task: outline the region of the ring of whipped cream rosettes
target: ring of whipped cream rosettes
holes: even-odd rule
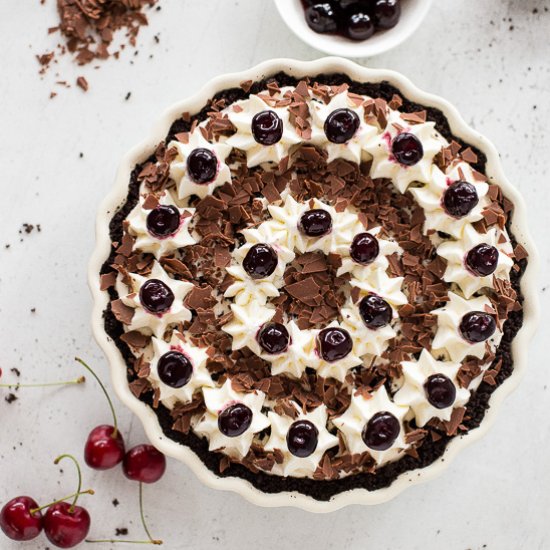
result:
[[[431,122],[401,112],[369,97],[349,93],[346,87],[319,89],[301,83],[295,88],[272,89],[227,106],[218,116],[229,119],[238,132],[229,137],[221,135],[213,139],[205,121],[193,127],[190,132],[167,145],[176,151],[169,173],[176,186],[152,201],[144,183],[140,200],[127,218],[127,232],[134,237],[134,249],[155,255],[156,259],[199,241],[193,229],[194,209],[186,206],[191,195],[203,198],[231,179],[231,167],[226,162],[233,147],[244,152],[249,167],[283,162],[297,145],[308,142],[328,152],[328,163],[339,157],[356,163],[371,160],[371,178],[389,178],[401,194],[409,189],[425,212],[424,234],[429,235],[447,264],[443,279],[450,285],[448,304],[434,312],[438,321],[431,352],[424,349],[417,360],[402,362],[403,377],[389,394],[384,386],[369,394],[350,387],[351,404],[343,415],[330,419],[323,404],[309,412],[294,402],[295,411],[277,412],[262,391],[244,393],[234,390],[228,377],[221,385],[213,381],[207,368],[208,351],[192,344],[184,333],[166,331],[176,322],[189,321],[193,314],[183,303],[193,284],[170,277],[157,260],[148,276],[131,273],[118,276],[117,291],[126,310],[133,309],[124,329],[152,335],[152,343],[143,355],[150,366],[148,378],[166,407],[190,402],[197,391],[203,392],[206,411],[191,422],[195,432],[208,438],[210,451],[221,451],[237,461],[247,455],[253,442],[276,454],[269,471],[277,475],[314,477],[327,450],[339,446],[338,432],[349,454],[369,453],[378,465],[398,459],[409,446],[405,427],[412,418],[420,428],[433,418],[449,421],[454,408],[464,406],[483,377],[483,372],[464,389],[456,377],[466,355],[482,359],[488,350],[496,350],[503,332],[499,325],[488,341],[468,343],[459,332],[460,319],[468,312],[495,312],[489,298],[478,291],[495,287],[495,279],[508,279],[514,261],[507,230],[493,228],[483,234],[474,229],[489,201],[486,179],[461,158],[455,158],[443,171],[434,162],[434,156],[450,145]],[[234,249],[227,271],[235,280],[222,297],[218,296],[217,314],[226,311],[228,303],[234,317],[222,329],[232,337],[234,351],[246,347],[270,364],[272,375],[282,374],[298,378],[309,368],[347,384],[346,375],[351,368],[376,362],[400,329],[397,309],[408,301],[401,277],[389,277],[387,256],[403,250],[379,227],[364,228],[358,212],[351,206],[341,211],[318,199],[300,204],[287,189],[276,204],[263,203],[270,215],[264,222],[241,231],[246,241]],[[337,361],[328,361],[319,356],[318,329],[301,330],[293,319],[283,319],[290,338],[286,350],[269,355],[258,345],[258,333],[273,317],[276,309],[269,301],[279,295],[286,266],[299,254],[316,251],[340,255],[343,260],[337,274],[350,273],[350,285],[358,290],[359,298],[376,294],[392,306],[392,322],[378,328],[367,328],[351,296],[342,309],[340,319],[328,325],[346,330],[354,344],[350,353]],[[450,182],[466,181],[475,186],[479,203],[461,218],[448,215],[441,200]],[[341,144],[329,141],[323,128],[328,116],[339,108],[354,112],[361,123],[352,138]],[[242,266],[247,253],[257,243],[270,245],[277,253],[277,267],[266,277],[252,278]],[[498,265],[493,275],[480,277],[465,267],[464,258],[473,247],[484,243],[498,248]],[[142,303],[140,289],[152,279],[163,282],[175,296],[171,307],[161,314],[149,311]],[[282,124],[281,138],[271,146],[257,143],[251,127],[254,116],[267,110],[276,113]],[[193,370],[183,385],[175,387],[159,375],[158,364],[172,351],[185,355]],[[160,238],[146,228],[149,212],[160,205],[176,208],[181,220],[176,232]],[[198,149],[208,149],[217,159],[216,175],[206,183],[193,182],[186,163],[190,153]],[[298,227],[301,215],[312,208],[329,212],[333,230],[321,237],[307,237]],[[409,166],[399,163],[392,152],[393,139],[403,134],[413,134],[424,148],[421,160]],[[355,235],[367,231],[379,242],[379,255],[368,265],[357,264],[350,256],[350,247]],[[425,393],[427,381],[441,375],[451,382],[452,402],[444,407],[434,406]],[[237,404],[241,414],[232,419],[247,425],[243,432],[234,424],[222,434],[222,417]],[[367,433],[379,420],[382,432],[369,437]],[[298,451],[292,433],[307,447],[306,451]],[[384,415],[392,421],[384,437]],[[293,108],[297,96],[306,107]]]

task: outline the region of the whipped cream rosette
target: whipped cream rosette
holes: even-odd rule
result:
[[[345,91],[335,95],[327,104],[317,101],[311,101],[310,106],[312,121],[312,133],[311,142],[324,148],[328,154],[328,163],[337,158],[345,159],[360,164],[362,160],[366,160],[366,146],[378,134],[378,128],[365,122],[365,111],[361,98],[352,97]],[[349,112],[353,113],[352,119],[357,125],[357,129],[351,138],[343,143],[335,143],[329,139],[325,131],[327,120],[341,113],[344,109]]]
[[[385,129],[374,138],[366,145],[365,149],[372,157],[371,178],[390,178],[399,191],[403,193],[412,183],[417,182],[427,183],[431,180],[434,158],[447,144],[446,140],[436,131],[434,122],[428,122],[412,124],[404,119],[402,114],[397,111],[390,111]]]
[[[289,122],[289,110],[285,107],[272,107],[257,95],[252,95],[249,99],[237,102],[226,113],[238,131],[226,141],[227,145],[241,150],[246,153],[248,166],[251,167],[270,162],[278,164],[288,154],[289,148],[301,142],[301,139]],[[273,131],[273,137],[266,131],[261,131],[254,135],[254,122],[258,122],[258,126],[263,129],[269,129]]]
[[[184,299],[194,286],[192,283],[177,280],[170,277],[159,263],[155,261],[150,274],[146,276],[133,273],[128,274],[130,285],[129,289],[122,281],[120,275],[117,282],[117,290],[121,300],[126,305],[135,310],[131,322],[127,327],[128,331],[136,330],[162,338],[168,327],[172,324],[191,320],[191,312],[184,306]]]
[[[457,374],[461,366],[459,362],[440,361],[435,359],[428,350],[423,349],[417,361],[406,361],[402,363],[404,381],[402,386],[394,396],[395,404],[411,407],[417,426],[423,427],[433,418],[437,418],[443,421],[449,421],[454,408],[462,407],[468,402],[470,395],[470,390],[460,387],[457,378]]]
[[[394,460],[408,447],[404,437],[404,428],[403,421],[410,407],[404,405],[400,405],[391,400],[383,385],[371,394],[365,395],[361,392],[356,392],[352,395],[351,404],[344,414],[331,420],[343,435],[347,447],[352,454],[361,454],[367,452],[372,456],[378,465]]]
[[[438,317],[437,330],[432,345],[433,354],[441,352],[449,356],[452,361],[461,361],[468,356],[483,358],[488,351],[493,351],[500,341],[502,333],[496,325],[494,309],[489,299],[485,296],[466,299],[453,292],[449,292],[449,302],[443,307],[432,312]],[[477,320],[480,327],[474,327]],[[474,329],[470,330],[473,323]]]
[[[450,283],[456,283],[466,298],[470,298],[475,293],[484,288],[494,288],[494,278],[508,280],[510,271],[514,265],[513,258],[513,250],[505,232],[499,231],[495,228],[490,230],[486,233],[479,233],[470,225],[464,228],[463,236],[458,240],[448,240],[442,243],[437,249],[437,253],[448,262],[444,276],[444,280]]]
[[[196,424],[195,431],[209,439],[209,450],[223,450],[226,454],[242,458],[247,454],[254,438],[255,434],[264,430],[270,425],[269,419],[261,412],[266,397],[262,392],[242,393],[234,391],[229,378],[220,388],[203,388],[206,411],[204,415]]]
[[[490,201],[487,197],[488,185],[485,181],[479,181],[479,175],[466,163],[461,161],[448,168],[445,172],[434,166],[429,179],[422,187],[410,187],[410,191],[423,209],[426,218],[423,229],[426,235],[433,231],[446,233],[455,238],[460,239],[465,228],[483,218],[483,211],[488,205]],[[463,198],[466,192],[468,200],[465,207],[455,206],[456,199],[453,201],[453,194]]]
[[[312,476],[317,469],[326,451],[338,446],[338,438],[327,430],[328,417],[325,405],[320,405],[308,413],[303,412],[295,402],[293,405],[296,409],[296,415],[292,416],[278,414],[272,411],[268,413],[271,429],[270,437],[264,447],[266,451],[280,450],[283,455],[283,463],[277,466],[277,470],[280,475],[286,476],[303,477]]]
[[[211,195],[214,189],[232,180],[230,170],[225,161],[231,151],[231,146],[221,142],[210,142],[205,139],[199,126],[185,136],[185,141],[171,141],[167,147],[176,149],[177,155],[170,165],[170,176],[176,183],[178,198],[182,200],[192,195],[203,197]]]
[[[195,392],[205,387],[213,387],[214,383],[206,366],[208,355],[205,349],[196,346],[186,341],[181,333],[174,331],[169,342],[155,337],[152,338],[153,355],[150,361],[150,369],[149,378],[154,388],[158,388],[160,401],[170,409],[177,403],[187,403],[191,401]]]
[[[175,204],[170,191],[166,191],[157,199],[152,199],[157,205],[148,205],[148,195],[141,196],[139,202],[130,213],[127,218],[129,225],[128,232],[135,237],[134,248],[146,252],[152,253],[158,259],[179,249],[197,243],[196,239],[190,234],[189,227],[195,212],[194,208],[180,208]]]

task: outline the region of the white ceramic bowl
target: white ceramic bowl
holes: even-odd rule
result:
[[[296,36],[312,47],[328,54],[354,58],[375,56],[390,50],[400,44],[414,33],[426,16],[434,0],[403,0],[401,20],[394,28],[378,32],[366,41],[354,41],[342,36],[331,34],[322,34],[314,32],[306,23],[303,6],[300,0],[274,0],[280,14],[287,25]]]
[[[145,141],[130,151],[122,160],[113,189],[101,206],[98,214],[96,232],[97,244],[89,265],[89,281],[94,302],[92,320],[93,331],[97,341],[106,354],[111,370],[113,385],[118,396],[140,419],[151,442],[165,454],[186,463],[205,484],[213,488],[234,491],[254,503],[263,506],[295,506],[313,512],[329,512],[351,504],[376,504],[390,500],[406,488],[439,475],[450,463],[460,450],[486,433],[496,417],[502,401],[516,387],[526,368],[529,342],[535,330],[538,314],[536,274],[538,270],[538,256],[527,228],[526,210],[524,202],[517,190],[507,180],[502,170],[497,151],[490,142],[467,125],[452,105],[440,98],[422,91],[401,75],[393,71],[364,68],[348,60],[337,58],[325,58],[310,62],[280,59],[265,62],[244,72],[223,75],[211,81],[193,96],[174,105],[162,116]],[[113,341],[106,334],[103,327],[103,312],[108,303],[108,294],[100,290],[99,270],[110,253],[109,220],[126,198],[130,174],[136,164],[145,160],[155,149],[156,144],[164,139],[173,121],[184,112],[196,112],[218,91],[237,86],[244,80],[259,80],[282,70],[295,77],[325,73],[346,73],[356,81],[375,82],[387,81],[395,86],[409,99],[424,105],[439,108],[447,117],[453,134],[484,152],[487,157],[487,174],[494,177],[515,207],[512,229],[517,239],[529,252],[529,263],[520,285],[525,298],[525,317],[523,326],[513,342],[514,372],[491,396],[489,409],[480,427],[461,437],[454,438],[441,458],[426,468],[404,473],[394,481],[390,487],[371,492],[361,488],[339,494],[326,503],[298,493],[265,494],[244,480],[234,477],[219,477],[208,469],[192,450],[169,439],[163,434],[156,415],[151,408],[133,396],[127,383],[125,362]]]

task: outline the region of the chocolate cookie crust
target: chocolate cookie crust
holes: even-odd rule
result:
[[[510,344],[522,324],[523,315],[521,310],[510,312],[503,330],[503,338],[484,381],[472,395],[465,412],[454,416],[449,425],[431,426],[427,433],[417,433],[421,443],[414,451],[395,462],[387,464],[374,472],[356,474],[340,479],[324,479],[280,478],[253,469],[253,464],[244,465],[229,462],[225,456],[209,452],[207,442],[190,431],[184,434],[185,426],[175,424],[174,414],[157,401],[153,393],[145,391],[147,381],[139,377],[140,368],[123,337],[123,327],[109,307],[105,312],[105,329],[115,342],[128,366],[128,380],[141,400],[154,407],[160,423],[166,436],[191,448],[198,454],[209,469],[221,476],[237,476],[245,479],[264,492],[298,491],[320,500],[328,500],[335,494],[356,488],[364,488],[370,491],[388,486],[402,473],[429,465],[442,455],[448,442],[459,433],[464,433],[480,424],[488,407],[491,394],[512,372],[513,362],[510,351]],[[348,84],[350,92],[383,99],[389,102],[397,95],[402,98],[401,112],[414,113],[426,111],[428,120],[435,121],[437,130],[450,142],[454,141],[473,154],[471,165],[479,172],[484,173],[485,159],[483,154],[457,139],[451,134],[447,120],[440,111],[410,102],[396,89],[387,83],[369,84],[354,82],[344,75],[319,75],[309,79],[313,82],[338,86],[344,83]],[[189,131],[195,121],[205,121],[212,111],[212,106],[224,100],[225,106],[265,89],[276,81],[279,86],[296,86],[299,81],[285,74],[278,74],[266,80],[221,92],[213,98],[213,102],[196,115],[180,119],[174,122],[166,139],[167,143],[180,133]],[[123,243],[123,221],[138,201],[140,181],[138,177],[148,163],[156,161],[154,155],[133,171],[126,200],[110,222],[110,232],[113,243]],[[517,294],[518,303],[522,301],[519,283],[527,262],[524,257],[517,261],[517,270],[512,270],[511,277],[512,288]],[[106,280],[113,277],[114,271],[112,267],[121,248],[113,246],[111,253],[100,272]],[[500,195],[496,200],[503,211],[509,211],[510,203]],[[116,300],[118,296],[112,286],[107,287],[111,300]],[[322,464],[326,477],[331,477],[330,464]],[[510,212],[507,221],[507,227],[510,232]],[[514,237],[509,233],[514,245]]]

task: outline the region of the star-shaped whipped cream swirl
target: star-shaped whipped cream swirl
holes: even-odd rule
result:
[[[195,208],[180,208],[175,204],[170,191],[166,191],[157,201],[159,206],[169,206],[177,209],[180,217],[180,221],[179,226],[175,232],[165,236],[159,236],[150,231],[148,227],[147,220],[154,208],[148,207],[147,196],[141,196],[138,203],[130,213],[127,218],[129,225],[128,230],[131,235],[135,237],[134,248],[144,252],[152,253],[158,259],[180,248],[191,245],[196,244],[197,240],[189,233],[189,226],[195,212]]]
[[[359,289],[359,296],[371,294],[375,294],[381,297],[393,306],[398,307],[407,303],[408,301],[406,296],[401,289],[403,285],[404,277],[389,277],[385,271],[381,269],[376,269],[372,270],[366,269],[355,269],[350,280],[351,286]]]
[[[152,338],[153,355],[150,361],[150,373],[148,378],[154,388],[158,388],[160,392],[160,401],[170,409],[177,403],[187,403],[191,401],[195,392],[204,387],[211,387],[215,385],[206,366],[208,356],[206,349],[195,346],[185,340],[184,335],[174,330],[170,343],[155,337]],[[192,366],[192,375],[186,384],[180,387],[173,387],[164,383],[159,374],[159,362],[168,352],[177,352],[183,354],[190,362]]]
[[[220,186],[227,182],[231,182],[231,175],[229,167],[225,162],[231,151],[231,147],[223,142],[218,142],[212,143],[206,140],[198,126],[192,132],[185,134],[188,142],[177,141],[175,140],[169,143],[169,148],[175,148],[177,151],[177,155],[170,165],[170,177],[176,182],[178,199],[182,200],[192,195],[195,195],[201,198],[211,195],[215,188]],[[215,177],[212,181],[205,183],[196,183],[190,176],[188,169],[187,161],[190,154],[194,149],[207,149],[213,153],[217,160],[217,169]]]
[[[341,327],[348,331],[352,338],[353,342],[353,351],[356,356],[361,357],[366,355],[379,356],[387,349],[389,342],[392,338],[396,337],[397,334],[391,323],[380,328],[371,328],[367,327],[359,312],[359,305],[353,303],[349,297],[341,311],[342,320]],[[394,323],[398,317],[396,312],[392,307]]]
[[[337,276],[347,273],[351,273],[351,276],[360,280],[364,271],[374,271],[379,269],[385,271],[389,265],[387,258],[391,254],[402,251],[397,242],[387,240],[378,237],[383,227],[378,226],[368,230],[363,230],[359,233],[367,233],[376,238],[378,244],[379,250],[378,254],[370,264],[366,265],[357,263],[351,256],[350,247],[344,248],[340,253],[342,257],[342,265],[337,272]]]
[[[356,353],[355,344],[350,353],[339,359],[334,361],[328,361],[322,358],[317,348],[316,353],[316,360],[309,366],[316,370],[317,374],[325,378],[333,378],[343,383],[346,376],[350,369],[362,365],[364,360]],[[345,329],[342,324],[335,320],[322,329],[333,328]],[[320,331],[318,330],[310,329],[316,338]]]
[[[264,448],[268,451],[280,450],[283,454],[284,459],[282,465],[274,464],[274,473],[284,476],[303,477],[311,476],[317,469],[326,451],[338,445],[338,438],[329,432],[327,428],[327,422],[328,418],[326,406],[320,405],[307,414],[294,402],[297,412],[295,417],[280,415],[272,411],[268,412],[268,416],[271,426],[271,435]],[[317,443],[314,451],[308,456],[300,457],[290,452],[287,439],[291,426],[296,422],[305,421],[311,423],[317,431]]]
[[[437,249],[437,253],[447,261],[447,266],[443,278],[446,282],[455,283],[459,286],[466,298],[470,298],[475,293],[484,288],[494,288],[494,278],[508,280],[510,272],[514,264],[512,257],[513,248],[505,233],[494,228],[490,229],[485,233],[478,233],[472,225],[466,225],[462,237],[458,240],[448,240],[442,243]],[[498,252],[498,258],[495,271],[491,274],[484,276],[476,274],[468,267],[467,258],[469,252],[480,244],[484,244],[495,247]]]
[[[449,166],[444,174],[436,165],[432,167],[431,177],[422,187],[411,187],[410,191],[424,211],[425,221],[423,228],[424,235],[432,231],[447,233],[456,239],[461,237],[465,227],[483,218],[482,210],[490,203],[487,196],[488,188],[487,182],[477,180],[471,166],[462,161]],[[458,218],[450,215],[443,206],[444,193],[450,185],[459,181],[466,181],[474,186],[479,200],[476,206],[466,215]]]
[[[232,388],[231,380],[227,379],[221,387],[213,388],[203,388],[203,392],[206,409],[205,413],[195,426],[195,432],[209,439],[209,451],[223,450],[225,454],[239,458],[243,458],[248,452],[256,433],[260,432],[269,427],[270,422],[267,416],[262,413],[262,409],[265,399],[265,394],[259,391],[248,393],[237,392]],[[251,423],[244,432],[235,437],[229,437],[223,434],[220,430],[218,419],[220,414],[227,408],[237,404],[245,405],[252,413]]]
[[[283,275],[288,263],[292,262],[295,256],[293,252],[278,242],[277,235],[269,232],[269,226],[262,229],[256,227],[242,230],[247,242],[242,246],[235,249],[232,254],[234,262],[225,269],[236,281],[223,293],[225,297],[235,297],[235,304],[244,305],[253,301],[261,305],[265,304],[268,299],[279,295],[278,289],[284,284]],[[257,244],[269,244],[277,254],[277,265],[274,271],[268,276],[257,279],[253,279],[245,270],[242,264],[250,249]]]
[[[303,141],[289,121],[289,112],[287,107],[273,107],[269,105],[260,97],[252,94],[249,99],[238,101],[225,111],[229,119],[237,129],[237,133],[228,138],[225,143],[230,147],[234,147],[246,153],[248,167],[253,167],[265,163],[278,163],[288,154],[291,147]],[[255,115],[265,110],[272,111],[281,119],[283,127],[282,136],[280,140],[272,145],[264,145],[256,141],[252,132],[252,121]]]
[[[260,350],[257,340],[257,334],[262,325],[270,321],[275,314],[275,308],[271,306],[260,306],[256,301],[251,301],[245,305],[231,304],[231,310],[233,314],[232,320],[221,328],[221,329],[232,337],[232,349],[237,350],[246,347],[258,355],[260,354]]]
[[[484,357],[488,347],[493,350],[497,347],[503,334],[498,327],[490,338],[485,341],[474,343],[467,341],[460,332],[460,325],[464,315],[473,312],[494,312],[492,304],[486,296],[466,299],[453,292],[448,292],[449,301],[444,307],[431,311],[438,319],[438,327],[432,345],[432,352],[436,357],[440,354],[446,354],[453,362],[459,362],[469,355],[480,359]]]
[[[352,454],[358,454],[369,452],[378,465],[392,461],[398,458],[404,449],[408,447],[405,441],[405,434],[403,421],[409,410],[408,406],[399,405],[390,399],[384,385],[369,395],[357,392],[353,393],[350,405],[344,414],[332,419],[333,424],[339,429],[343,436],[348,450]],[[386,450],[376,450],[367,446],[362,436],[368,422],[377,414],[385,412],[392,414],[399,424],[399,434]]]
[[[433,161],[435,156],[448,143],[435,128],[435,122],[427,122],[416,124],[412,124],[403,119],[400,112],[391,110],[389,114],[386,127],[382,133],[378,134],[365,146],[365,150],[372,156],[371,178],[389,178],[400,192],[404,193],[413,182],[428,183],[432,176]],[[392,144],[395,137],[402,133],[412,134],[418,138],[422,145],[423,155],[419,162],[411,166],[405,166],[397,161],[392,152]]]
[[[453,409],[464,406],[468,402],[470,395],[468,389],[461,387],[457,379],[457,374],[461,366],[460,363],[436,360],[427,349],[423,349],[418,361],[405,361],[401,363],[403,371],[403,384],[394,396],[394,402],[399,405],[409,406],[414,414],[416,425],[423,428],[432,418],[437,418],[443,421],[450,421]],[[451,405],[443,408],[438,408],[431,404],[427,397],[425,385],[431,376],[441,374],[448,378],[454,386],[456,394],[454,401]]]
[[[131,322],[127,327],[128,331],[137,330],[145,334],[152,334],[158,338],[162,338],[166,330],[172,324],[191,320],[191,311],[185,307],[183,302],[188,293],[193,289],[194,285],[188,282],[172,279],[157,261],[154,261],[150,275],[144,276],[133,273],[128,274],[131,286],[129,292],[121,277],[117,278],[117,291],[121,300],[125,305],[135,309]],[[149,281],[159,281],[168,287],[172,293],[174,298],[169,308],[161,313],[155,313],[150,311],[143,305],[140,292],[144,284]]]
[[[313,100],[309,103],[312,121],[312,131],[311,142],[327,151],[328,155],[327,162],[331,162],[338,158],[344,159],[359,164],[369,156],[365,154],[365,148],[375,137],[379,132],[379,128],[365,122],[365,114],[363,102],[349,96],[348,90],[333,96],[328,104]],[[325,123],[330,114],[336,110],[345,108],[353,111],[357,116],[360,122],[359,127],[351,139],[342,144],[334,143],[328,140],[324,130]]]
[[[300,378],[307,368],[316,362],[315,345],[315,334],[309,330],[301,330],[295,322],[292,320],[285,324],[290,337],[288,349],[284,352],[272,355],[266,353],[261,350],[258,352],[261,358],[271,363],[271,373],[274,377],[279,374],[286,374],[296,378]]]

